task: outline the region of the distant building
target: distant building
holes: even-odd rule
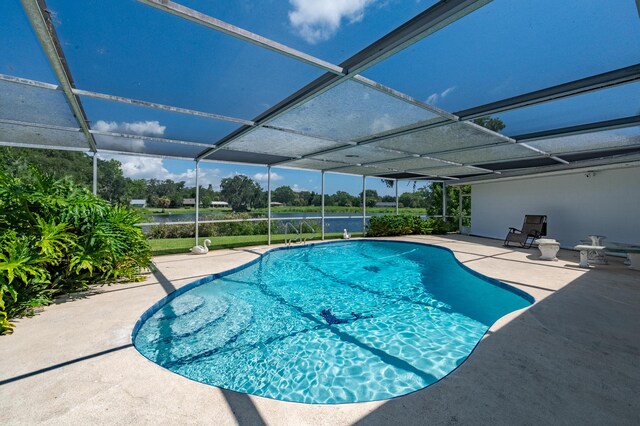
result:
[[[228,202],[220,201],[211,201],[210,207],[215,208],[228,208],[229,206]]]
[[[277,202],[273,202],[273,201],[269,204],[273,207],[285,206],[284,205],[284,203]]]
[[[375,207],[385,207],[383,208],[395,207],[397,203],[393,202],[377,202],[375,205]]]
[[[196,202],[195,198],[184,198],[183,201],[183,206],[186,207],[195,207],[196,203]]]
[[[136,208],[145,208],[146,206],[146,200],[144,199],[132,199],[130,202],[130,206]]]

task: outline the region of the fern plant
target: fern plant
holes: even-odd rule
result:
[[[55,295],[84,288],[93,283],[125,279],[136,280],[139,276],[140,269],[150,266],[151,252],[147,241],[138,225],[140,218],[135,212],[123,207],[113,206],[68,179],[56,179],[34,170],[28,182],[0,172],[0,333],[4,334],[12,331],[13,325],[8,321],[13,317],[30,313],[36,307],[50,303]]]

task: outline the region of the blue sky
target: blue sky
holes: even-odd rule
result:
[[[364,75],[447,111],[455,111],[640,62],[640,25],[635,0],[613,0],[607,1],[497,0],[366,71]],[[77,88],[146,100],[250,120],[323,73],[318,69],[167,14],[132,0],[85,0],[80,8],[74,0],[47,0]],[[178,0],[182,4],[333,63],[339,63],[436,2],[432,0],[280,0],[250,1]],[[93,129],[212,143],[237,128],[237,124],[82,98],[84,106]],[[640,83],[502,114],[507,136],[631,115],[640,113]],[[0,73],[56,83],[18,0],[0,1]],[[125,173],[132,178],[169,178],[193,182],[193,162],[121,156]],[[265,167],[203,163],[203,183],[217,185],[221,178],[239,173],[256,178],[265,187]],[[320,188],[320,172],[304,172],[275,168],[273,186],[285,185],[318,192]],[[354,193],[361,191],[361,178],[327,174],[327,193],[344,190]],[[393,194],[378,179],[370,178],[367,185],[383,194]],[[145,148],[168,154],[172,153],[164,144],[147,144]],[[401,184],[400,191],[411,190],[412,185]]]

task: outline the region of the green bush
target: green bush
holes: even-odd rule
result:
[[[34,172],[28,182],[0,172],[0,333],[5,334],[13,330],[8,320],[14,317],[32,313],[34,307],[49,304],[56,295],[85,288],[92,283],[119,280],[134,280],[138,278],[140,269],[150,265],[151,254],[148,242],[137,224],[141,219],[134,211],[110,204],[68,179],[57,179]]]
[[[453,223],[445,222],[440,218],[429,218],[424,220],[418,216],[404,215],[386,215],[384,216],[375,216],[370,219],[367,231],[367,236],[395,236],[415,234],[444,234],[453,230]]]
[[[427,218],[423,223],[424,234],[445,234],[454,230],[454,224],[456,229],[458,225],[451,222],[446,222],[439,218]]]

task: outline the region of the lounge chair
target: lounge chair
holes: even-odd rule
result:
[[[516,243],[520,244],[521,247],[530,248],[534,240],[546,234],[547,216],[545,215],[525,215],[524,222],[522,228],[518,229],[510,227],[507,235],[504,241],[504,245],[508,246],[510,242]]]

